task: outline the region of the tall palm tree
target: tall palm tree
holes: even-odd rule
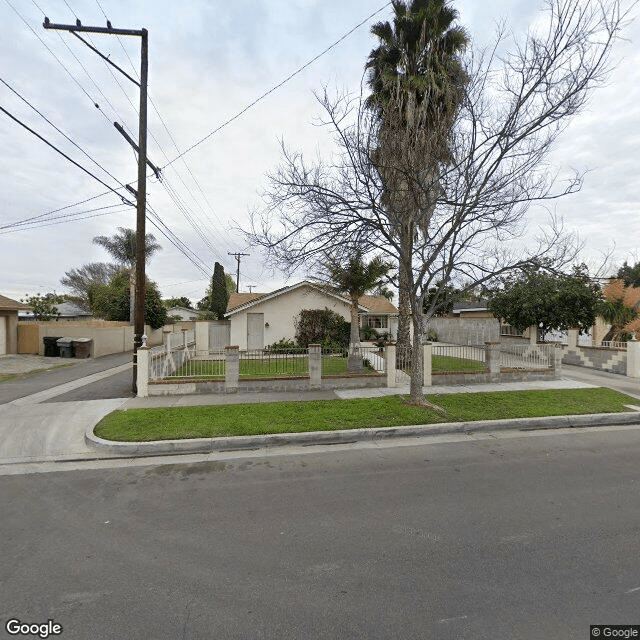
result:
[[[398,269],[399,299],[398,355],[408,354],[410,349],[410,320],[411,256],[415,234],[421,230],[425,235],[440,191],[439,179],[440,165],[450,163],[451,157],[448,143],[451,129],[463,97],[467,77],[458,57],[468,43],[468,37],[464,29],[454,24],[458,17],[457,11],[449,5],[448,0],[392,0],[394,15],[393,23],[379,22],[370,29],[380,42],[379,46],[371,51],[366,67],[369,71],[368,84],[372,92],[365,103],[379,118],[378,147],[372,156],[384,185],[382,203],[389,211],[391,219],[397,218],[396,231],[405,259],[400,261]]]
[[[340,291],[347,294],[350,299],[350,313],[351,321],[350,344],[348,363],[348,371],[354,371],[362,369],[362,360],[357,353],[357,346],[360,340],[359,327],[359,299],[369,291],[383,284],[382,280],[391,269],[391,265],[387,263],[380,257],[375,257],[369,262],[365,261],[361,251],[357,250],[343,263],[335,259],[327,262],[326,267],[328,276],[332,284]]]
[[[130,323],[134,322],[135,278],[136,246],[136,234],[135,230],[118,226],[118,232],[111,237],[105,236],[97,236],[93,238],[93,243],[102,246],[112,257],[117,263],[129,271],[130,283]],[[153,234],[145,234],[145,263],[158,250],[161,248]]]

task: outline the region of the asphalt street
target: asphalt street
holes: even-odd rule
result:
[[[590,624],[640,624],[640,431],[629,426],[599,430],[440,437],[407,446],[383,446],[281,455],[205,461],[201,463],[136,461],[137,465],[100,469],[0,477],[1,536],[0,618],[36,622],[55,621],[63,626],[63,639],[314,638],[521,640],[587,640]]]

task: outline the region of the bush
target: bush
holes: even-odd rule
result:
[[[301,310],[294,322],[296,331],[295,337],[298,344],[306,348],[310,344],[320,344],[325,348],[336,348],[340,349],[348,346],[350,335],[350,323],[337,313],[329,309],[322,309]]]
[[[360,333],[361,340],[367,340],[365,341],[375,340],[378,336],[377,332],[370,326],[366,325],[361,328]]]
[[[282,338],[278,342],[268,345],[265,349],[265,351],[273,353],[296,353],[300,352],[304,348],[294,342],[294,341]]]

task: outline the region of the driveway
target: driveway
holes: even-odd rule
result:
[[[37,361],[28,355],[19,365],[24,369],[16,378],[0,383],[0,464],[54,460],[65,460],[97,458],[96,452],[84,443],[84,433],[88,425],[95,424],[105,415],[118,408],[131,397],[132,355],[128,353],[83,360],[52,358],[41,358]],[[48,365],[49,361],[58,361],[52,364],[69,365],[38,372],[25,372],[29,365]],[[7,373],[10,366],[16,368],[15,356],[10,360],[0,359],[0,373]]]

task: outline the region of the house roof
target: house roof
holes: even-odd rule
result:
[[[198,310],[181,306],[174,306],[170,308],[166,311],[169,313],[173,311],[183,311],[197,315],[199,313]]]
[[[27,305],[9,298],[2,295],[0,295],[0,310],[6,311],[23,310],[28,310],[31,308]]]
[[[454,302],[453,307],[453,314],[464,312],[477,311],[488,311],[488,300],[481,299],[477,301],[472,302],[466,301],[462,301]]]
[[[231,293],[227,308],[226,316],[232,315],[251,307],[261,302],[277,297],[306,286],[310,287],[337,299],[349,305],[350,303],[349,299],[340,293],[331,290],[308,281],[303,281],[293,285],[287,286],[270,293]],[[395,306],[382,296],[362,296],[359,300],[360,310],[367,313],[386,314],[397,314],[398,311]]]

